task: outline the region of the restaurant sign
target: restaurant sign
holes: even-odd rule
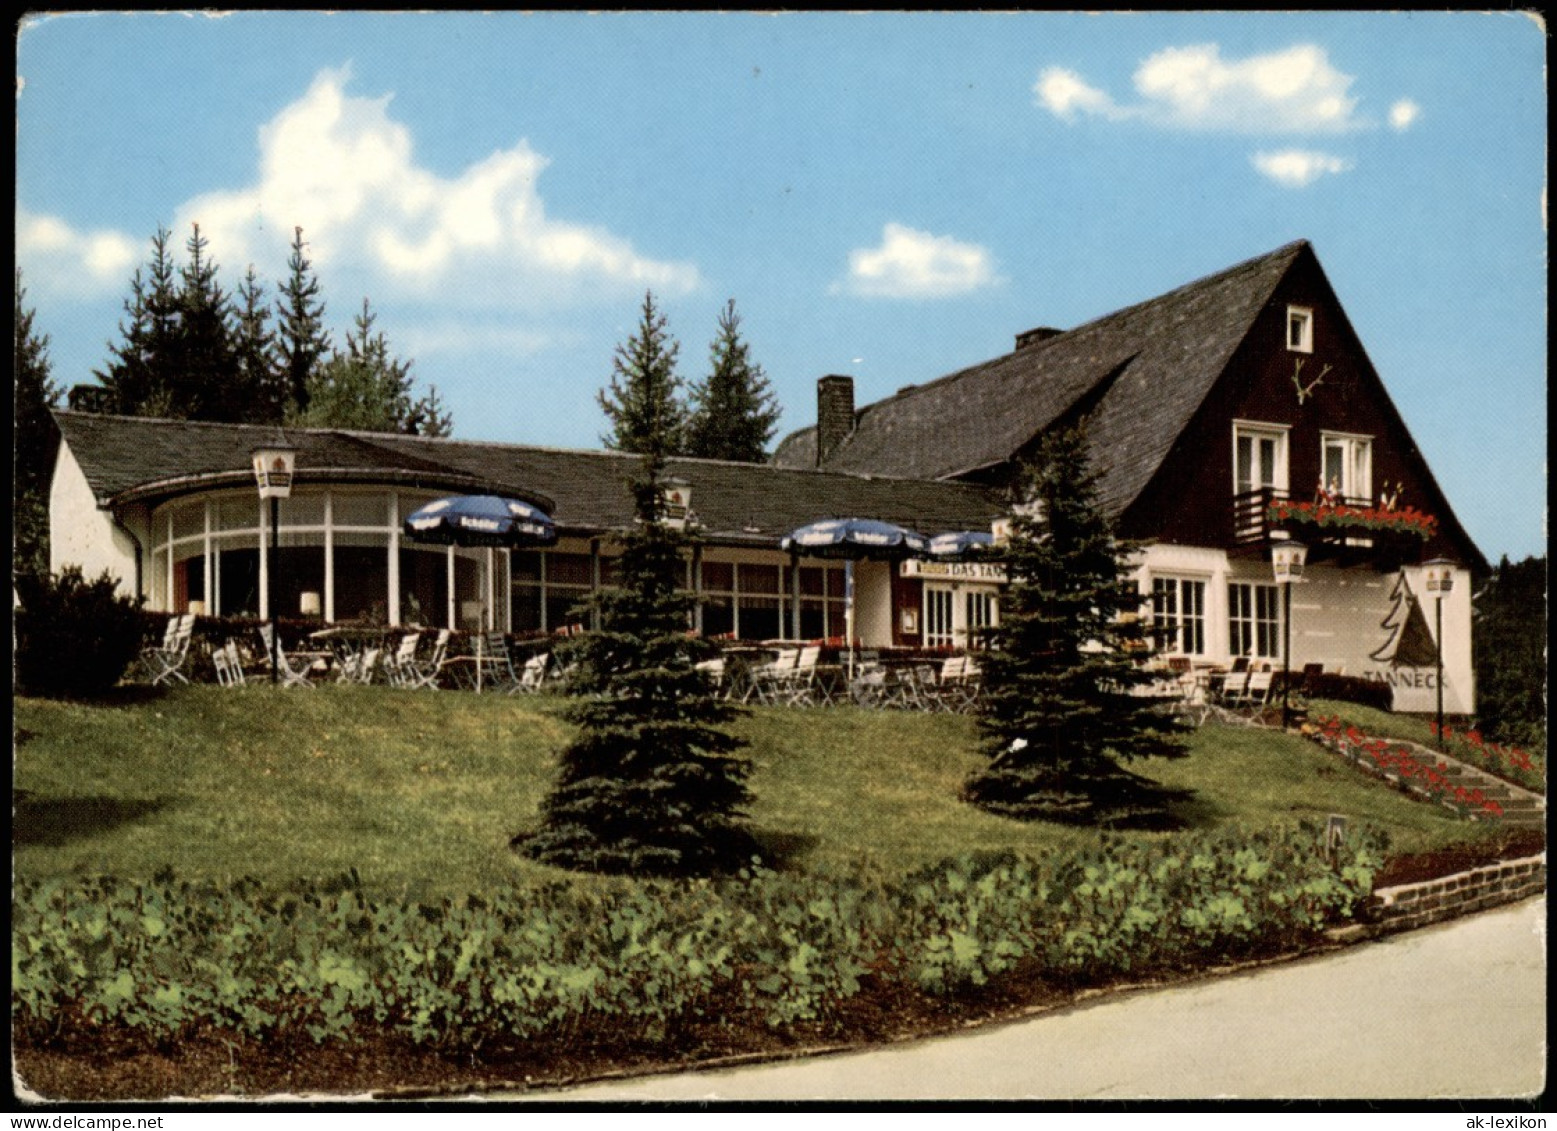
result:
[[[966,561],[941,561],[908,559],[901,562],[900,577],[1001,584],[1007,582],[1007,574],[1004,566],[994,563]]]

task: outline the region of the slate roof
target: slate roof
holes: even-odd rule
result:
[[[331,430],[286,428],[284,437],[297,450],[297,482],[365,482],[396,483],[458,493],[504,493],[532,499],[547,509],[565,533],[593,533],[625,528],[632,522],[633,508],[627,484],[639,467],[639,457],[617,452],[563,449]],[[794,528],[827,517],[865,517],[897,522],[933,534],[951,530],[987,529],[1002,507],[993,493],[973,485],[694,459],[674,459],[667,468],[692,484],[694,510],[710,541],[770,546]],[[61,410],[53,413],[62,435],[102,507],[147,502],[224,485],[253,485],[250,456],[254,447],[277,440],[276,428],[102,415]]]
[[[1090,393],[1095,397],[1088,432],[1102,505],[1116,515],[1133,501],[1156,473],[1285,274],[1302,253],[1312,254],[1307,241],[1298,241],[1152,299],[867,406],[857,412],[855,430],[832,451],[824,466],[832,470],[941,480],[964,475],[1007,461]],[[814,466],[817,434],[813,426],[786,437],[773,458],[780,467]]]

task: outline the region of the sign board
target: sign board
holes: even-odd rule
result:
[[[1007,582],[1007,574],[1004,566],[995,563],[968,561],[929,561],[909,558],[901,563],[900,576],[906,578],[920,578],[933,580],[960,581],[993,584],[1003,584]]]

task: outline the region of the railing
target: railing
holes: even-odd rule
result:
[[[1291,499],[1289,492],[1278,488],[1263,487],[1256,490],[1235,494],[1232,500],[1232,536],[1234,545],[1249,546],[1266,544],[1277,536],[1297,536],[1285,524],[1272,522],[1269,516],[1269,509],[1272,503]],[[1374,506],[1374,501],[1368,498],[1347,496],[1329,500],[1349,507],[1368,508]],[[1372,532],[1364,531],[1359,535],[1344,535],[1349,544],[1365,548],[1372,545]]]

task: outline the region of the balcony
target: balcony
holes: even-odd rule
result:
[[[1298,540],[1309,547],[1311,560],[1332,560],[1341,565],[1369,565],[1382,571],[1397,568],[1402,564],[1418,561],[1427,539],[1436,533],[1437,519],[1413,508],[1387,509],[1366,498],[1345,498],[1322,502],[1305,502],[1291,499],[1285,491],[1265,488],[1232,496],[1232,541],[1236,550],[1263,552],[1273,541]]]

